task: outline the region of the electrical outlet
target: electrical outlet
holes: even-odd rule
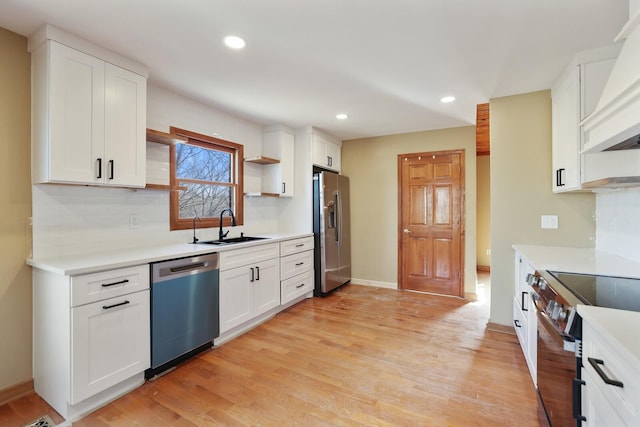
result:
[[[542,215],[541,218],[541,228],[546,229],[558,229],[558,216],[556,215]]]
[[[132,229],[138,229],[140,226],[140,215],[134,214],[130,214],[129,217],[129,228]]]
[[[486,254],[487,256],[491,256],[491,249],[486,249]]]

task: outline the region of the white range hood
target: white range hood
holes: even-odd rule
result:
[[[630,0],[629,11],[630,18],[616,39],[616,42],[624,40],[624,44],[594,112],[582,122],[584,137],[582,153],[594,153],[604,151],[620,144],[640,134],[640,0]]]

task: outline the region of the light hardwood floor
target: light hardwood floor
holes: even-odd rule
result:
[[[487,331],[488,305],[482,302],[469,303],[459,299],[354,285],[349,285],[322,299],[314,298],[300,303],[233,341],[202,354],[155,381],[145,383],[142,387],[73,424],[78,427],[92,426],[205,426],[210,425],[299,426],[541,426],[535,392],[515,335]],[[0,407],[0,426],[20,426],[46,412],[58,423],[62,419],[36,396],[32,395]]]

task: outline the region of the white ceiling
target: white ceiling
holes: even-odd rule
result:
[[[28,37],[45,21],[149,66],[151,82],[169,88],[201,102],[261,124],[279,123],[295,128],[312,125],[345,139],[469,125],[475,123],[475,107],[491,98],[549,88],[576,51],[610,44],[628,17],[628,0],[0,0],[0,26]],[[220,40],[229,33],[245,37],[248,46],[242,51],[230,51]],[[452,93],[458,100],[452,104],[441,104],[438,99]],[[350,114],[346,122],[334,119],[337,112]]]

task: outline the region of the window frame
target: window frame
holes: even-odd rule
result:
[[[232,183],[228,186],[234,188],[234,195],[235,205],[234,214],[237,226],[244,225],[243,173],[244,147],[240,144],[214,137],[170,126],[170,134],[187,137],[187,144],[230,153],[232,157]],[[176,145],[170,145],[170,186],[172,190],[170,194],[170,230],[185,230],[194,228],[194,218],[184,219],[179,219],[179,187],[176,175]],[[200,221],[195,221],[195,228],[211,228],[220,226],[219,216],[214,218],[200,218]],[[231,226],[231,219],[229,215],[224,215],[222,222],[222,226]]]

